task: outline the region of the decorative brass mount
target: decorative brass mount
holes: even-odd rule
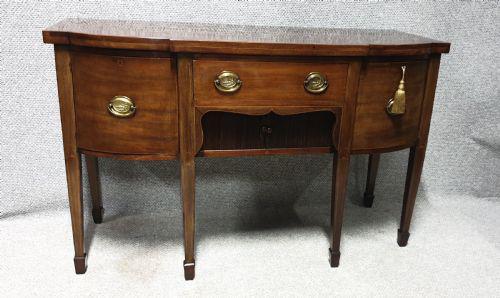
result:
[[[221,71],[217,76],[214,82],[215,87],[220,91],[226,93],[232,93],[237,91],[241,87],[242,83],[242,82],[237,74],[231,71]]]
[[[122,118],[130,117],[134,115],[136,111],[136,107],[134,103],[129,97],[125,96],[114,96],[110,101],[108,105],[108,110],[112,115],[117,117]]]
[[[395,93],[393,97],[389,99],[386,110],[388,114],[392,116],[401,115],[405,113],[406,112],[405,107],[406,106],[405,99],[405,80],[404,82],[405,76],[406,66],[401,66],[402,71],[402,75],[398,88]]]
[[[304,86],[305,90],[311,93],[317,94],[318,93],[324,92],[328,87],[328,81],[327,81],[325,76],[324,76],[318,72],[312,72],[310,73],[309,73],[304,81]]]

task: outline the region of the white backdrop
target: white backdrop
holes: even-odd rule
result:
[[[498,1],[284,1],[19,1],[2,1],[1,58],[0,153],[0,218],[49,209],[68,208],[53,51],[52,46],[42,43],[41,29],[67,17],[160,20],[289,26],[380,28],[390,28],[451,42],[451,54],[443,55],[427,154],[419,196],[420,201],[428,192],[471,195],[481,198],[499,197],[500,190],[500,121],[499,70],[500,17]],[[230,159],[199,159],[197,165],[197,209],[228,213],[250,212],[263,206],[293,206],[303,204],[329,204],[331,156],[238,158]],[[105,160],[101,163],[106,215],[151,211],[180,213],[178,162],[133,162]],[[383,154],[376,192],[377,199],[392,198],[400,202],[403,189],[407,151]],[[366,156],[358,156],[351,163],[349,200],[359,201],[364,183]]]

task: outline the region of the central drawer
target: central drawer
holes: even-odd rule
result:
[[[329,106],[341,105],[345,97],[348,63],[328,62],[285,62],[279,61],[217,60],[201,59],[193,61],[194,93],[195,103],[199,106],[257,106],[261,105],[272,106],[290,105]]]

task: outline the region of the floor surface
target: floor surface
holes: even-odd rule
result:
[[[500,296],[500,204],[498,198],[483,198],[440,196],[418,198],[408,247],[401,248],[396,245],[396,235],[400,206],[389,200],[376,199],[373,208],[367,209],[348,200],[343,231],[341,264],[339,268],[330,268],[328,262],[328,206],[311,208],[302,207],[288,208],[268,206],[256,216],[247,214],[225,217],[218,213],[208,214],[202,210],[197,210],[197,228],[196,277],[194,281],[184,281],[182,269],[183,254],[181,232],[181,216],[169,216],[161,213],[124,215],[105,215],[105,223],[96,226],[87,219],[88,269],[86,275],[75,275],[73,267],[73,250],[68,210],[21,214],[0,219],[1,246],[0,253],[0,278],[3,297],[39,296],[74,297],[182,296],[187,297],[263,297],[270,296],[303,297],[315,296],[342,297],[407,296],[496,297]]]

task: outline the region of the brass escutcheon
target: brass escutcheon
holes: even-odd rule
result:
[[[242,82],[237,74],[231,71],[221,71],[217,76],[214,82],[215,87],[220,91],[226,93],[231,93],[235,92],[241,88]]]
[[[328,87],[328,81],[327,81],[325,76],[318,72],[312,72],[310,73],[309,73],[304,81],[304,86],[305,90],[311,93],[315,94],[324,92]]]
[[[125,96],[114,96],[110,101],[108,105],[108,110],[112,115],[117,117],[122,118],[130,117],[134,115],[136,110],[136,107],[134,103],[129,97]]]

